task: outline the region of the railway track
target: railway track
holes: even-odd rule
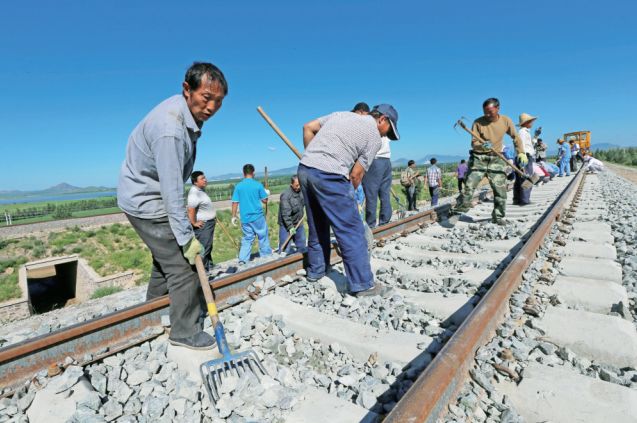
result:
[[[534,190],[534,204],[521,208],[508,206],[509,226],[501,227],[487,223],[492,205],[486,202],[473,209],[469,216],[452,227],[443,219],[449,205],[414,215],[374,230],[378,245],[370,258],[378,280],[394,288],[388,296],[357,299],[344,294],[346,282],[335,252],[333,269],[318,283],[308,283],[303,276],[301,255],[292,256],[212,281],[231,346],[238,349],[250,345],[261,355],[270,376],[260,384],[248,377],[233,381],[216,406],[210,404],[198,380],[198,364],[210,358],[211,354],[192,354],[167,345],[161,324],[168,302],[160,299],[0,350],[1,387],[13,396],[0,401],[0,417],[11,407],[37,421],[38,408],[51,415],[53,405],[67,400],[65,418],[94,418],[98,421],[146,421],[153,419],[188,421],[257,421],[375,421],[384,416],[385,421],[436,421],[446,414],[448,420],[472,420],[462,400],[477,384],[466,377],[484,380],[476,375],[475,362],[485,348],[500,347],[493,337],[508,316],[520,318],[533,311],[538,319],[552,315],[545,303],[507,310],[519,283],[526,287],[522,277],[539,253],[556,236],[555,222],[596,190],[583,185],[583,174],[570,179],[562,178]],[[480,421],[527,413],[542,406],[524,408],[524,400],[535,387],[531,384],[505,385],[519,372],[537,372],[533,364],[509,366],[509,376],[494,376],[502,385],[474,395],[485,396],[493,403],[493,415],[475,417]],[[560,240],[566,249],[597,261],[596,250],[588,244],[572,247]],[[46,375],[50,363],[65,363],[65,373],[52,380]],[[570,302],[565,292],[536,295],[540,300]],[[575,257],[561,262],[562,273],[583,268]],[[559,234],[580,233],[579,222],[571,222]],[[562,340],[541,329],[548,338],[541,341],[562,347]],[[560,290],[559,280],[546,277],[547,281]],[[508,392],[497,405],[497,390]],[[69,395],[64,382],[78,387]],[[614,363],[630,369],[631,363]],[[612,406],[621,410],[614,397]]]

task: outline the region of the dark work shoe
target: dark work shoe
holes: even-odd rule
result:
[[[495,219],[491,222],[501,226],[505,226],[509,224],[510,223],[508,220],[504,219]]]
[[[203,331],[201,331],[190,337],[186,338],[169,338],[168,340],[170,344],[187,348],[195,350],[205,350],[214,348],[216,344],[215,338],[209,334]]]
[[[323,277],[316,277],[306,276],[306,280],[309,282],[316,282],[322,278]]]
[[[384,285],[379,283],[377,283],[371,288],[363,291],[359,291],[351,294],[357,298],[361,297],[376,296],[376,295],[383,296],[387,295],[392,289]]]

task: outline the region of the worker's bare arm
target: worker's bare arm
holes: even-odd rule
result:
[[[307,148],[307,147],[321,127],[321,125],[318,118],[307,123],[303,127],[303,137],[304,147]]]
[[[357,161],[352,168],[351,172],[350,173],[350,180],[353,185],[356,190],[360,184],[365,173],[365,171],[362,165]]]

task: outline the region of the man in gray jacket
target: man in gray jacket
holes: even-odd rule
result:
[[[279,213],[278,217],[279,231],[279,252],[289,253],[293,251],[291,245],[293,240],[297,251],[304,252],[306,248],[306,240],[304,227],[301,223],[297,229],[296,225],[300,222],[303,217],[304,207],[304,202],[298,177],[295,174],[291,179],[290,187],[280,195]],[[292,234],[293,239],[289,242],[284,251],[282,251],[283,244],[287,239]]]
[[[186,73],[182,94],[173,96],[159,104],[138,124],[129,137],[125,158],[120,171],[117,193],[118,205],[125,213],[132,226],[151,251],[153,260],[151,275],[147,291],[147,300],[168,294],[170,299],[170,313],[171,329],[169,340],[171,344],[194,349],[208,349],[214,347],[215,339],[203,331],[201,316],[205,306],[194,264],[195,255],[202,253],[202,247],[195,237],[187,213],[184,198],[184,184],[193,171],[196,154],[196,147],[203,124],[219,110],[228,91],[227,83],[221,70],[209,63],[194,63]]]

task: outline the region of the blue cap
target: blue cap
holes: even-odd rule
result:
[[[392,130],[387,134],[388,138],[392,140],[399,140],[400,137],[397,128],[398,114],[396,110],[392,105],[386,104],[381,104],[374,106],[373,110],[377,110],[380,113],[388,118],[390,122]]]

